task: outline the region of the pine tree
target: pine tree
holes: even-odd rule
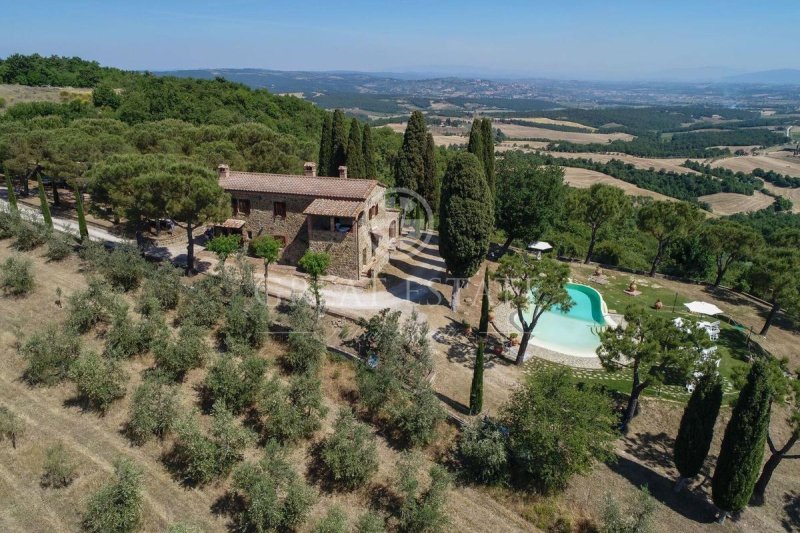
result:
[[[333,112],[332,125],[332,146],[330,166],[327,172],[327,176],[339,176],[339,166],[346,165],[346,155],[348,139],[347,135],[346,120],[344,114],[341,110],[337,109]]]
[[[348,143],[346,155],[346,165],[348,168],[348,176],[356,178],[366,178],[364,167],[362,143],[362,132],[358,120],[354,117],[350,124]]]
[[[448,272],[453,278],[453,294],[450,307],[455,310],[458,303],[458,292],[464,280],[475,274],[480,267],[488,251],[490,236],[494,226],[494,218],[493,207],[491,203],[487,206],[486,199],[489,193],[479,161],[474,155],[462,152],[452,158],[443,177],[439,213],[439,251],[446,264]]]
[[[686,480],[699,474],[707,456],[713,437],[714,427],[721,405],[723,394],[722,381],[716,372],[709,371],[700,379],[695,388],[684,411],[674,448],[674,460],[681,477],[676,486],[676,492],[682,488]]]
[[[18,212],[17,200],[14,191],[13,183],[11,179],[10,174],[6,171],[5,177],[7,192],[7,200],[12,212]]]
[[[88,239],[89,234],[84,211],[82,195],[79,185],[76,183],[74,187],[76,206],[78,220],[79,234],[81,241]]]
[[[403,143],[397,157],[395,168],[395,185],[418,192],[420,185],[424,180],[425,172],[425,149],[427,132],[423,114],[419,111],[413,111],[410,117],[404,135]]]
[[[752,495],[756,481],[760,471],[769,424],[772,393],[768,373],[767,363],[757,360],[751,368],[745,385],[742,389],[725,432],[712,482],[712,497],[715,504],[721,511],[719,521],[723,522],[729,513],[741,511],[746,506]]]
[[[46,194],[43,183],[41,177],[41,173],[37,173],[37,179],[38,191],[40,200],[42,216],[45,224],[51,229],[53,228],[53,223],[48,203]]]
[[[483,134],[482,120],[477,118],[473,120],[470,132],[467,149],[468,152],[474,154],[478,159],[483,170],[485,153]]]
[[[477,415],[482,411],[483,395],[484,352],[485,350],[485,340],[482,336],[479,340],[477,350],[470,393],[470,402],[469,411],[470,415]]]
[[[491,119],[483,118],[481,125],[482,139],[484,151],[483,158],[483,163],[487,184],[493,197],[495,193],[496,176],[495,178],[495,158],[494,139]]]
[[[371,130],[370,126],[366,123],[363,128],[363,133],[362,144],[364,168],[365,177],[369,179],[377,179],[377,170],[375,162],[374,149]]]
[[[318,167],[320,175],[328,177],[331,166],[331,160],[333,149],[332,124],[332,117],[330,113],[326,112],[323,122],[319,153]]]

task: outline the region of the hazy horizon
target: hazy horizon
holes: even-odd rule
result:
[[[793,1],[775,0],[759,3],[711,0],[701,4],[680,0],[661,5],[625,0],[606,5],[574,0],[551,5],[513,0],[497,5],[465,1],[383,3],[358,0],[339,7],[325,2],[302,1],[291,4],[232,0],[221,5],[178,0],[171,2],[106,3],[93,0],[80,0],[68,3],[45,0],[34,3],[5,5],[6,20],[12,21],[0,35],[0,57],[19,52],[78,56],[125,69],[154,71],[229,68],[262,68],[271,70],[381,72],[513,78],[542,78],[611,81],[673,79],[677,81],[703,80],[763,70],[800,69],[800,58],[792,45],[800,15],[800,4]]]

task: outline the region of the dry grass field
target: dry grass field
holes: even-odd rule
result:
[[[792,212],[796,213],[800,213],[800,188],[788,188],[778,187],[772,184],[765,182],[764,187],[771,192],[785,197],[793,202]]]
[[[719,159],[710,163],[712,167],[722,167],[730,169],[737,172],[739,171],[748,173],[757,168],[765,170],[771,170],[783,174],[791,176],[800,177],[800,157],[793,157],[780,152],[772,152],[772,153],[761,155],[752,155]]]
[[[613,133],[609,134],[595,133],[566,132],[521,125],[496,123],[495,126],[511,139],[545,139],[555,141],[568,141],[578,143],[606,143],[615,140],[630,140],[634,138],[632,135],[623,133]]]
[[[532,118],[523,118],[515,119],[521,121],[534,123],[535,124],[547,124],[565,126],[586,129],[592,131],[596,131],[596,128],[588,126],[575,122],[563,120],[558,120],[542,117],[534,117]]]
[[[772,204],[775,199],[759,191],[755,191],[752,196],[733,193],[719,193],[698,197],[700,201],[707,202],[711,207],[713,213],[724,216],[760,210]]]
[[[83,99],[87,99],[91,98],[92,89],[84,88],[60,87],[37,87],[6,84],[0,84],[0,98],[4,100],[7,106],[19,103],[36,101],[63,102],[78,98]]]
[[[588,188],[597,183],[602,183],[615,186],[620,188],[627,194],[633,196],[641,196],[650,197],[659,200],[677,201],[675,199],[656,192],[643,189],[631,184],[603,173],[581,168],[565,167],[565,181],[570,185],[577,188]]]

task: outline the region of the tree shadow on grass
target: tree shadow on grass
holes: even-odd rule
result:
[[[675,439],[663,432],[657,434],[649,433],[626,436],[622,439],[627,452],[646,465],[650,467],[658,467],[671,466],[673,462],[673,451],[675,443]]]
[[[227,516],[229,520],[226,524],[227,529],[232,532],[237,531],[245,531],[246,529],[241,522],[240,518],[242,514],[246,509],[246,502],[240,495],[228,490],[213,502],[211,506],[211,512],[216,516]]]
[[[645,466],[625,457],[618,456],[616,463],[609,465],[610,469],[625,478],[637,487],[646,485],[652,497],[683,517],[698,523],[709,524],[715,521],[716,515],[716,509],[710,501],[700,495],[693,492],[684,491],[677,493],[673,492],[674,481]]]
[[[455,411],[461,414],[468,415],[469,413],[469,407],[439,392],[435,392],[435,394],[439,399],[441,401],[447,405]]]

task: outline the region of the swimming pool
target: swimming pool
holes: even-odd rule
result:
[[[596,350],[600,343],[597,330],[607,326],[616,326],[607,315],[607,309],[600,293],[593,288],[585,285],[568,283],[565,287],[575,305],[566,313],[559,308],[555,308],[542,314],[532,335],[530,342],[542,348],[577,357],[596,357]],[[515,326],[521,329],[516,312],[512,319]],[[527,321],[532,316],[533,310],[531,307],[524,315]]]

